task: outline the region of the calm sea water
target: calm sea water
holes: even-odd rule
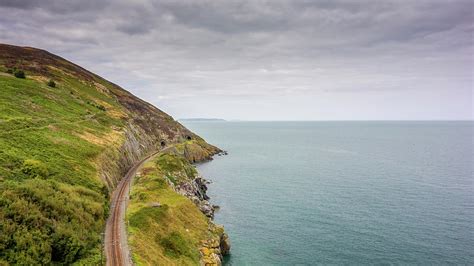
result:
[[[232,253],[227,262],[228,265],[285,265],[348,264],[474,264],[474,249],[473,122],[185,122],[187,126],[210,142],[228,151],[228,156],[217,157],[214,161],[199,166],[200,173],[213,181],[209,192],[212,202],[222,207],[216,217],[217,223],[224,224],[232,242]]]

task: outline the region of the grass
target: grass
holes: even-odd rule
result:
[[[197,174],[196,169],[183,157],[178,155],[167,153],[163,153],[165,154],[160,154],[157,158],[155,162],[157,167],[163,172],[174,185],[180,184],[182,182],[194,178]]]
[[[215,237],[214,233],[209,231],[210,222],[189,199],[176,193],[168,184],[166,180],[167,175],[172,177],[176,180],[191,179],[196,173],[194,167],[180,156],[169,154],[160,154],[152,161],[146,163],[139,176],[135,178],[131,193],[131,199],[127,211],[129,238],[129,244],[131,248],[134,262],[138,265],[198,265],[200,257],[199,251],[200,241]],[[153,203],[159,203],[161,207],[151,207]]]
[[[157,236],[157,240],[160,244],[164,249],[165,255],[171,257],[178,258],[182,256],[191,257],[194,255],[192,251],[192,245],[178,232],[173,232],[165,237]]]
[[[114,99],[100,92],[94,87],[55,69],[57,83],[55,89],[38,77],[26,72],[26,79],[16,78],[12,75],[0,75],[0,263],[47,264],[53,263],[68,264],[72,263],[97,264],[100,257],[100,234],[103,229],[108,213],[108,195],[103,183],[98,176],[96,158],[110,145],[117,145],[117,143],[107,143],[108,136],[113,132],[111,127],[120,127],[124,124],[123,120],[110,115],[102,103],[107,104],[111,111],[121,112],[121,108]],[[102,144],[92,141],[90,136],[103,140]]]

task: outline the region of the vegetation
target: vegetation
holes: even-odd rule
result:
[[[49,80],[47,84],[49,87],[55,88],[56,87],[56,83],[52,80]]]
[[[87,105],[88,104],[102,111],[106,111],[106,109],[104,105],[98,104],[96,102],[92,101],[87,101]]]
[[[26,77],[25,72],[22,70],[16,70],[14,73],[14,75],[15,77],[25,79]]]
[[[109,209],[109,186],[113,186],[113,179],[119,170],[114,168],[127,153],[119,151],[124,143],[126,126],[130,125],[139,133],[133,133],[139,145],[148,145],[149,149],[159,146],[161,141],[168,145],[185,140],[186,136],[198,138],[166,114],[115,85],[63,59],[41,50],[0,44],[0,72],[8,72],[13,75],[0,74],[0,265],[11,264],[42,265],[62,264],[100,265],[101,239]],[[154,168],[164,167],[151,176],[144,177],[134,195],[133,205],[129,216],[130,228],[139,238],[133,238],[138,250],[145,251],[146,241],[153,241],[152,247],[161,247],[157,256],[163,256],[163,261],[170,262],[195,263],[199,258],[199,252],[194,247],[207,228],[207,220],[192,203],[169,188],[164,174],[174,177],[176,182],[194,174],[195,170],[183,159],[164,155]],[[111,168],[113,176],[105,181],[101,179],[103,166]],[[150,264],[157,258],[148,251],[136,258],[151,258]],[[208,154],[218,149],[201,140]],[[159,201],[163,205],[159,208],[147,206],[149,201]],[[169,226],[165,229],[155,221],[161,221]],[[56,82],[62,85],[56,89]],[[164,246],[168,250],[165,255]]]
[[[194,167],[179,155],[167,154],[161,154],[152,161],[146,163],[141,172],[135,177],[131,193],[131,199],[127,211],[129,238],[129,243],[131,247],[134,262],[138,265],[198,265],[200,257],[199,250],[202,240],[217,237],[217,233],[209,230],[212,225],[209,221],[189,199],[176,193],[168,184],[167,179],[177,181],[187,178],[193,178],[197,174]],[[159,208],[152,204],[159,203]]]
[[[97,264],[100,257],[100,238],[108,213],[108,193],[98,175],[96,165],[98,156],[107,146],[116,145],[120,140],[111,141],[112,127],[122,127],[123,121],[105,112],[103,108],[86,104],[87,101],[99,101],[110,106],[111,110],[121,110],[114,99],[98,91],[89,84],[58,70],[50,70],[65,85],[63,90],[54,89],[35,77],[24,79],[24,71],[15,70],[15,76],[0,75],[0,264],[49,264],[53,263],[68,264],[72,263]]]
[[[177,152],[185,157],[189,161],[194,163],[197,162],[206,160],[211,157],[214,151],[209,147],[210,145],[200,138],[196,136],[196,139],[189,140],[188,135],[184,141],[175,145]]]
[[[172,232],[171,234],[163,238],[158,238],[165,251],[165,255],[172,257],[178,258],[181,256],[193,257],[191,244],[179,233],[177,232]]]
[[[97,248],[96,244],[99,240],[99,234],[91,234],[87,231],[98,232],[102,229],[102,223],[96,223],[96,220],[103,220],[106,215],[103,203],[103,196],[99,193],[80,187],[76,187],[52,180],[45,180],[34,178],[23,182],[9,181],[0,183],[0,189],[2,193],[0,203],[0,219],[2,223],[2,233],[0,237],[0,243],[2,259],[14,264],[48,264],[52,262],[71,263],[89,255]]]
[[[197,174],[196,170],[184,157],[168,153],[164,153],[157,157],[156,164],[159,168],[174,185],[180,184],[183,181],[188,180],[194,178]]]

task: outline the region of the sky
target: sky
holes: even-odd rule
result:
[[[473,55],[474,1],[401,0],[321,1],[269,1],[115,0],[0,0],[0,42],[17,45],[41,48],[61,56],[121,86],[177,118],[219,118],[234,120],[473,120]]]

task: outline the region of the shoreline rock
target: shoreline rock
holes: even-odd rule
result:
[[[216,238],[212,238],[207,240],[201,241],[201,246],[200,250],[201,256],[201,265],[210,266],[218,265],[222,265],[223,257],[229,253],[230,249],[230,243],[228,235],[225,232],[223,226],[217,225],[212,224],[210,231],[217,233],[218,237]]]
[[[214,265],[222,265],[223,257],[229,253],[231,246],[229,237],[225,231],[223,226],[214,224],[213,220],[215,212],[221,207],[213,205],[209,202],[210,198],[207,194],[208,187],[206,186],[212,182],[210,182],[198,174],[194,179],[185,181],[175,186],[168,179],[168,182],[175,191],[191,200],[205,216],[209,218],[209,230],[219,237],[216,237],[201,241],[201,248],[199,249],[201,256],[201,265],[209,266]]]

